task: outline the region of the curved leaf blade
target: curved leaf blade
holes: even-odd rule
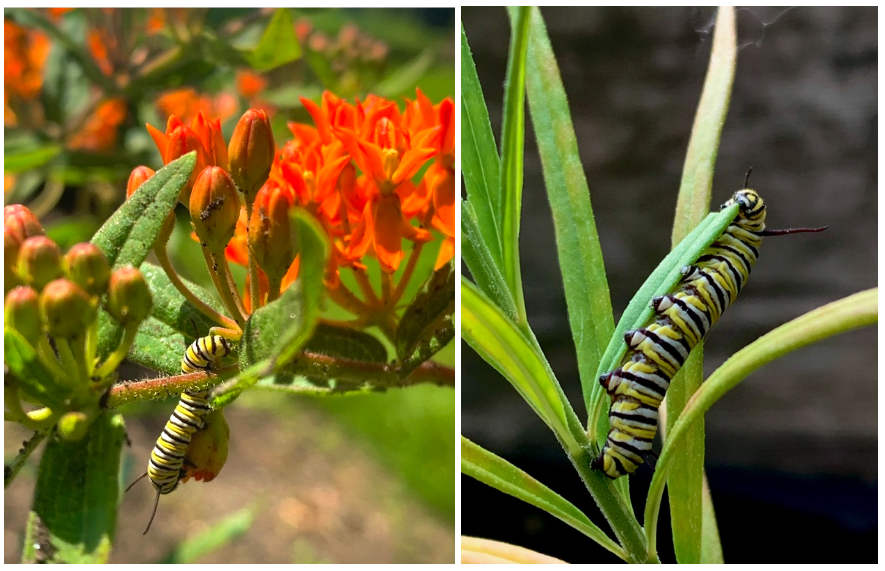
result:
[[[461,436],[461,472],[500,491],[526,502],[547,512],[591,538],[609,551],[622,559],[626,559],[623,549],[612,540],[579,509],[543,484],[512,464]]]
[[[516,306],[499,266],[495,261],[492,252],[483,238],[482,230],[471,200],[461,200],[461,239],[462,257],[478,287],[515,323],[517,316]]]
[[[602,252],[595,224],[588,185],[584,174],[568,104],[555,56],[539,8],[531,9],[531,27],[527,66],[527,89],[532,121],[538,144],[547,194],[554,220],[558,255],[568,309],[570,325],[577,353],[579,374],[585,403],[589,411],[590,399],[598,377],[593,377],[614,329],[612,308]]]
[[[454,323],[456,274],[453,259],[447,264],[433,273],[423,285],[403,314],[396,331],[396,347],[398,359],[401,363],[401,376],[404,378],[419,365],[433,356],[454,338]]]
[[[662,495],[675,454],[689,430],[714,404],[755,370],[780,357],[829,337],[878,322],[878,288],[873,288],[825,305],[803,315],[771,331],[735,354],[714,372],[692,397],[673,426],[661,452],[648,493],[645,512],[645,527],[649,555],[656,551],[656,541],[657,521]]]

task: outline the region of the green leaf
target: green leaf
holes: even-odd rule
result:
[[[519,237],[523,175],[525,116],[525,94],[526,56],[528,48],[530,19],[528,7],[509,8],[512,30],[505,87],[504,106],[501,141],[501,164],[497,212],[501,212],[502,272],[516,304],[519,322],[526,323],[526,317],[519,258]]]
[[[306,351],[360,361],[379,363],[388,363],[388,351],[384,344],[375,337],[367,333],[343,327],[336,326],[320,322],[317,326],[313,336],[304,347]]]
[[[771,331],[735,354],[713,373],[694,394],[689,404],[682,412],[670,431],[659,457],[647,497],[644,521],[649,553],[655,553],[657,523],[662,495],[676,451],[682,446],[690,428],[722,397],[757,369],[787,354],[827,338],[878,322],[878,288],[873,288],[825,305],[803,315]]]
[[[259,510],[260,501],[256,501],[251,505],[227,517],[191,538],[186,539],[160,561],[161,564],[182,564],[193,563],[202,556],[210,553],[226,545],[238,537],[246,533],[250,529]]]
[[[197,152],[191,152],[165,166],[139,188],[107,221],[98,231],[91,241],[105,253],[113,268],[128,264],[138,268],[146,258],[162,228],[163,223],[177,202],[180,189],[186,184],[194,168]]]
[[[709,65],[688,148],[677,202],[672,239],[674,245],[680,242],[703,218],[709,209],[714,170],[723,126],[727,115],[736,65],[737,49],[736,27],[734,9],[730,7],[721,7],[718,12]],[[690,430],[686,444],[678,453],[668,485],[675,554],[679,563],[699,563],[701,558],[703,511],[702,491],[704,450],[704,427],[702,419]],[[665,403],[668,421],[668,428],[703,381],[702,348],[696,348],[680,372],[671,383]]]
[[[510,320],[473,284],[461,276],[461,331],[463,338],[484,359],[506,378],[539,416],[556,434],[569,453],[581,450],[578,442],[571,432],[571,426],[575,422],[574,413],[563,393],[545,357],[536,344],[527,340],[522,331]]]
[[[140,268],[152,293],[153,301],[150,316],[190,338],[195,338],[207,334],[208,329],[217,325],[185,298],[173,284],[163,269],[155,264],[144,262]],[[225,310],[216,297],[204,288],[185,279],[180,278],[187,288],[208,305],[223,315]]]
[[[462,24],[461,32],[461,123],[462,172],[469,202],[474,211],[476,219],[476,227],[484,238],[483,242],[491,255],[491,259],[500,272],[503,263],[501,240],[499,233],[501,226],[499,218],[502,213],[498,196],[500,171],[500,162],[482,90]],[[465,238],[461,245],[466,247],[469,243]],[[462,230],[464,225],[462,217]]]
[[[43,363],[33,346],[17,331],[10,328],[4,328],[4,360],[9,369],[10,374],[15,377],[20,390],[33,401],[49,407],[54,411],[60,411],[66,408],[64,403],[71,393],[71,389],[61,384]]]
[[[286,8],[280,8],[275,11],[271,20],[258,43],[251,52],[245,54],[247,59],[256,71],[266,71],[301,58],[301,49],[296,36],[294,24],[290,10]]]
[[[590,411],[590,398],[598,384],[595,372],[614,330],[611,302],[602,253],[591,204],[589,190],[580,157],[567,99],[545,25],[538,8],[532,8],[530,42],[528,53],[526,81],[532,120],[541,158],[545,183],[555,225],[558,256],[568,308],[569,320],[577,354],[579,373],[585,404]]]
[[[433,356],[454,338],[455,287],[456,277],[453,259],[447,264],[433,273],[421,288],[405,311],[398,325],[395,339],[397,356],[402,366],[400,377],[404,378],[419,365]]]
[[[88,103],[90,91],[88,80],[82,68],[76,65],[76,58],[66,50],[64,46],[56,42],[52,46],[43,71],[44,79],[41,94],[46,119],[57,124],[64,124],[67,118],[71,117]],[[85,45],[87,27],[83,12],[70,12],[58,24],[71,39]]]
[[[60,155],[62,151],[62,146],[55,144],[34,141],[35,146],[28,148],[20,148],[13,152],[4,152],[4,170],[6,174],[14,174],[36,169],[43,166]]]
[[[496,489],[539,508],[547,512],[586,535],[619,558],[626,560],[626,556],[622,548],[612,540],[582,512],[572,504],[520,469],[503,459],[461,436],[461,472]]]
[[[300,257],[299,279],[275,301],[260,308],[252,314],[246,324],[240,351],[241,370],[270,357],[274,358],[275,370],[292,359],[311,337],[318,321],[320,298],[324,291],[323,275],[330,250],[329,242],[324,229],[316,219],[303,209],[295,209],[292,215],[292,223]]]
[[[411,93],[435,60],[435,49],[425,49],[415,58],[396,69],[381,81],[376,84],[372,91],[380,96],[393,99]]]
[[[642,327],[651,317],[653,313],[650,302],[653,297],[669,292],[681,278],[681,269],[695,260],[725,229],[737,213],[738,206],[735,205],[718,213],[708,215],[693,232],[666,256],[637,292],[629,303],[617,325],[595,375],[596,380],[601,375],[616,368],[626,352],[626,345],[623,340],[623,336],[626,331]],[[588,431],[600,448],[603,444],[608,432],[608,417],[602,414],[608,403],[608,397],[602,386],[596,383],[589,408],[591,412],[588,423]]]
[[[165,375],[176,375],[181,373],[181,361],[187,346],[187,342],[184,335],[153,317],[149,317],[140,326],[133,345],[128,354],[128,360],[157,371]]]
[[[461,235],[462,257],[478,287],[515,323],[517,316],[517,310],[512,296],[499,267],[494,260],[492,253],[485,241],[473,206],[473,202],[468,200],[461,200]]]
[[[107,561],[115,534],[119,488],[118,478],[122,445],[127,440],[122,415],[105,410],[91,425],[85,438],[77,442],[66,442],[55,436],[51,437],[43,453],[38,474],[33,506],[28,522],[23,557],[24,563],[102,563]]]
[[[702,491],[703,493],[703,515],[702,538],[700,562],[710,564],[720,564],[724,563],[724,559],[722,549],[715,513],[706,476],[704,474]]]

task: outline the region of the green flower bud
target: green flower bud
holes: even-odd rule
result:
[[[66,275],[72,281],[81,287],[92,296],[100,296],[106,291],[110,276],[110,266],[107,259],[101,250],[93,244],[88,242],[76,244],[64,257]]]
[[[21,280],[38,290],[42,290],[44,286],[53,280],[63,275],[61,253],[57,245],[52,240],[45,236],[33,236],[25,240],[22,244],[19,252],[18,267],[18,275]]]
[[[37,218],[25,206],[18,204],[4,206],[4,292],[8,292],[14,287],[22,283],[17,274],[18,257],[22,243],[29,237],[43,235],[44,231]]]
[[[84,412],[73,411],[64,414],[60,419],[57,425],[59,435],[65,440],[71,442],[81,440],[87,433],[90,423],[90,419]]]
[[[107,308],[110,314],[123,325],[136,324],[140,323],[149,315],[152,305],[152,297],[145,278],[139,270],[131,266],[125,266],[114,271],[111,276],[110,281]]]
[[[200,241],[214,252],[221,252],[233,237],[240,212],[239,196],[233,181],[228,173],[222,167],[212,166],[204,169],[200,174],[191,193],[189,206],[193,227]]]
[[[11,290],[6,297],[4,311],[5,318],[4,320],[5,326],[17,330],[27,341],[36,346],[42,332],[42,325],[39,306],[39,296],[35,290],[26,286],[20,286]]]
[[[96,306],[85,291],[76,284],[66,279],[57,279],[46,285],[40,295],[40,308],[43,320],[46,324],[50,335],[65,338],[71,338],[83,335],[95,319],[97,312]]]
[[[265,111],[256,109],[249,109],[243,114],[236,127],[229,144],[229,157],[230,171],[233,179],[240,191],[244,193],[246,200],[251,203],[254,199],[256,193],[267,180],[274,160],[275,150],[275,144],[269,119]]]

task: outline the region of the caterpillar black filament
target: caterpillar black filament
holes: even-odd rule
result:
[[[766,207],[763,200],[753,189],[741,189],[722,208],[739,204],[738,214],[723,233],[699,256],[695,263],[682,269],[683,276],[675,288],[665,295],[652,300],[653,315],[644,327],[624,333],[627,351],[618,368],[601,376],[599,380],[612,399],[609,416],[610,430],[601,454],[593,462],[593,466],[613,479],[634,472],[650,453],[657,429],[658,411],[670,382],[682,366],[693,348],[701,342],[725,310],[732,304],[747,281],[752,267],[756,261],[763,236],[825,230],[824,228],[765,231]]]

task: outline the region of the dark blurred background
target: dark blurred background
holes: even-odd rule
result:
[[[747,168],[754,167],[751,183],[768,202],[770,227],[829,225],[827,233],[767,239],[749,284],[733,308],[723,316],[705,346],[707,375],[729,356],[772,329],[812,309],[877,284],[877,8],[741,9],[737,12],[740,50],[730,109],[722,137],[713,191],[714,208],[742,186]],[[706,467],[726,562],[875,561],[877,557],[877,332],[869,328],[825,341],[766,365],[729,393],[706,417]],[[616,320],[642,282],[668,252],[675,203],[687,144],[707,65],[715,10],[684,8],[542,8],[567,93],[599,231]],[[462,434],[522,468],[577,505],[606,530],[603,519],[551,433],[504,379],[463,343]],[[553,228],[533,132],[527,125],[521,251],[528,318],[567,395],[585,419],[556,251]],[[574,563],[615,561],[613,556],[547,513],[462,476],[462,533],[522,545]],[[476,63],[495,133],[499,137],[509,32],[504,8],[462,8],[462,20]],[[645,467],[630,479],[635,504],[641,511],[652,472]],[[658,544],[662,561],[675,561],[664,508]]]

